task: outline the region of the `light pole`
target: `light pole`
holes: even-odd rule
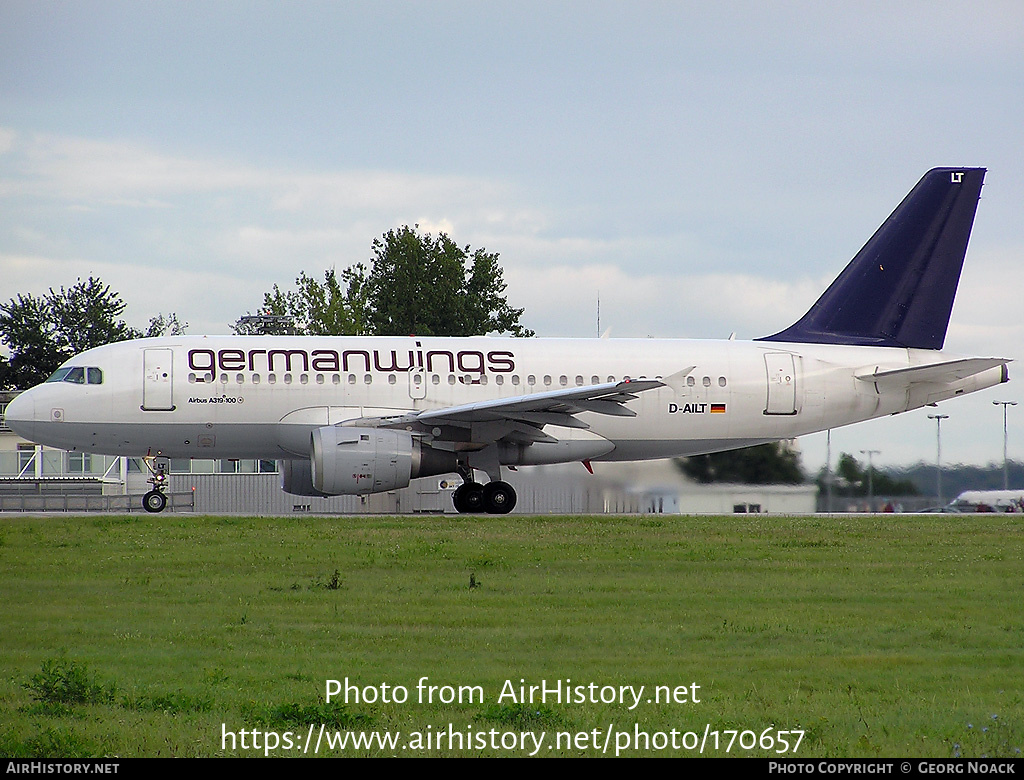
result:
[[[831,429],[827,429],[827,452],[826,475],[826,510],[830,515],[832,512],[832,502],[833,476],[831,466]]]
[[[874,511],[873,502],[873,477],[872,456],[875,454],[880,454],[880,450],[860,450],[861,454],[866,454],[868,459],[868,471],[869,493],[868,507],[869,511]]]
[[[938,503],[939,507],[943,507],[941,472],[941,420],[949,418],[949,415],[936,414],[936,415],[929,414],[927,418],[936,420],[937,428],[937,457],[936,466]]]
[[[1003,473],[1003,489],[1008,491],[1008,472],[1007,449],[1008,434],[1007,423],[1007,406],[1017,406],[1017,401],[993,401],[993,405],[1000,405],[1003,407],[1004,429],[1004,443],[1003,452],[1004,456]]]

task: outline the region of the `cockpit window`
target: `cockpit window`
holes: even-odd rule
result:
[[[45,382],[57,382],[64,381],[65,378],[72,369],[68,368],[60,368],[51,375]]]
[[[103,379],[102,370],[96,367],[62,367],[52,374],[45,382],[66,382],[76,384],[102,384]]]

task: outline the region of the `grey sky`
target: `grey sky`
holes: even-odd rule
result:
[[[223,332],[240,313],[257,308],[270,285],[369,259],[371,239],[404,222],[449,232],[456,241],[500,252],[513,305],[527,307],[524,322],[544,336],[593,336],[598,290],[603,322],[615,336],[754,337],[776,331],[796,320],[927,169],[939,165],[980,165],[990,168],[946,348],[1024,359],[1021,309],[1024,171],[1019,139],[1024,116],[1024,7],[1017,3],[500,3],[4,2],[0,7],[0,298],[70,283],[95,273],[124,295],[134,324],[171,309],[190,322],[190,333]],[[990,400],[1015,397],[1017,383],[944,406],[943,452],[951,460],[984,461],[1001,457],[1001,416]],[[923,411],[834,433],[834,450],[881,449],[881,464],[934,458],[934,426]],[[1011,430],[1011,454],[1024,459],[1024,417]],[[803,441],[809,466],[823,457],[823,435]]]

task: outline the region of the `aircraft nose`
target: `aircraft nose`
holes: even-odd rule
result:
[[[7,406],[4,416],[4,423],[21,437],[29,440],[33,440],[35,417],[35,403],[31,393],[27,391],[15,397]]]

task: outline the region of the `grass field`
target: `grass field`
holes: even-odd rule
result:
[[[541,755],[601,755],[606,733],[720,733],[719,748],[704,753],[727,755],[728,732],[739,732],[728,754],[767,756],[772,750],[748,748],[754,733],[804,732],[794,757],[1018,756],[1024,747],[1024,522],[1016,516],[730,517],[0,517],[0,756],[132,756],[264,755],[265,749],[247,751],[237,733],[249,729],[246,746],[291,731],[305,739],[311,724],[329,731],[400,733],[398,746],[320,750],[320,754],[524,755],[533,751],[472,743],[417,750],[409,740],[452,728],[462,734],[545,732]],[[498,701],[504,685],[645,686],[644,699],[631,711],[627,703]],[[345,680],[381,698],[382,685],[405,687],[410,698],[403,703],[325,702],[326,680]],[[463,702],[418,701],[417,682],[463,690]],[[700,702],[648,703],[655,686],[685,686]],[[623,751],[634,755],[693,755],[655,742]],[[303,755],[299,749],[272,751],[272,755]],[[576,736],[556,746],[558,732]]]

